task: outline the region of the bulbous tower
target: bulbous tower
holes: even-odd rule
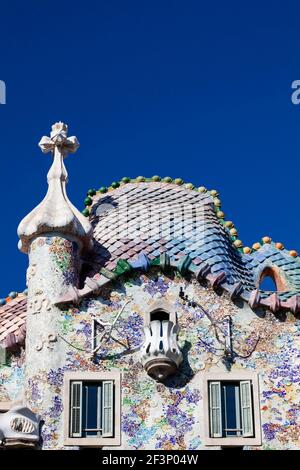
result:
[[[89,250],[92,244],[92,227],[88,221],[72,204],[69,200],[66,193],[66,186],[68,177],[64,162],[64,158],[70,153],[74,153],[80,145],[75,137],[67,137],[67,127],[64,123],[60,122],[53,125],[50,137],[43,137],[39,144],[43,153],[51,152],[54,160],[48,174],[48,191],[42,202],[22,220],[18,227],[19,243],[20,250],[29,255],[29,265],[27,273],[28,296],[26,333],[26,351],[25,392],[24,401],[29,408],[40,415],[44,422],[43,431],[43,448],[47,448],[47,422],[50,414],[57,413],[57,443],[61,442],[63,426],[61,412],[61,397],[56,387],[63,385],[59,381],[59,373],[66,364],[67,345],[60,334],[60,323],[64,313],[54,305],[55,299],[64,294],[72,286],[77,287],[81,263],[81,252]],[[42,381],[44,385],[37,394],[36,384]]]

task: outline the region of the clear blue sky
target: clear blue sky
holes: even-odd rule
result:
[[[31,1],[22,2],[2,0],[0,10],[0,78],[7,84],[7,105],[0,105],[1,205],[1,275],[0,298],[13,290],[22,291],[25,287],[26,255],[18,253],[16,229],[21,218],[40,202],[46,191],[46,174],[52,158],[41,153],[37,145],[42,135],[48,135],[53,121],[62,120],[69,124],[70,133],[77,136],[81,144],[80,150],[66,161],[69,173],[68,193],[72,202],[82,209],[86,191],[93,187],[98,188],[124,176],[154,175],[181,177],[188,182],[219,190],[227,220],[233,220],[245,245],[252,244],[266,234],[284,243],[287,248],[300,250],[299,228],[300,106],[293,105],[290,98],[292,81],[300,78],[300,2],[182,1],[131,1],[111,0],[75,2]]]

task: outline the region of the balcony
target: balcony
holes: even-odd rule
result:
[[[142,363],[148,375],[158,381],[162,382],[169,376],[175,374],[182,361],[182,354],[177,343],[177,337],[179,329],[179,326],[171,321],[155,319],[155,320],[150,321],[149,325],[144,327],[145,339],[141,352]]]
[[[0,415],[0,445],[13,448],[30,447],[35,447],[39,440],[39,429],[40,417],[27,408],[21,405],[12,408],[8,411]]]

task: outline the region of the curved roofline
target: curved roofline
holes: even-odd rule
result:
[[[161,177],[156,175],[150,178],[139,176],[135,178],[124,177],[119,181],[112,182],[110,186],[107,187],[103,186],[98,190],[92,189],[88,190],[87,195],[84,202],[86,207],[82,213],[87,217],[90,215],[90,208],[93,204],[95,198],[115,190],[124,185],[131,183],[145,183],[158,182],[172,184],[183,187],[188,190],[200,193],[209,193],[212,199],[217,218],[222,226],[224,227],[231,239],[233,246],[243,255],[251,255],[245,257],[248,259],[255,255],[261,248],[267,245],[277,250],[286,256],[291,256],[298,263],[300,262],[300,258],[295,250],[287,250],[281,242],[273,242],[271,238],[267,236],[263,237],[260,241],[253,244],[251,248],[243,245],[242,241],[238,239],[238,233],[232,221],[225,220],[225,215],[221,208],[221,202],[217,189],[209,190],[203,186],[198,187],[191,183],[186,183],[182,178]],[[21,293],[12,292],[4,298],[0,299],[0,307],[5,305]],[[27,294],[27,289],[22,293]]]
[[[27,297],[28,291],[28,289],[26,289],[22,292],[11,291],[7,296],[3,297],[5,298],[0,298],[0,308],[8,303],[12,300],[16,299],[17,297],[22,296],[22,298]]]
[[[259,250],[263,245],[272,243],[278,250],[282,250],[287,254],[295,258],[299,258],[297,250],[287,250],[281,242],[272,242],[271,236],[263,236],[259,242],[253,243],[252,247],[244,246],[243,242],[238,237],[238,232],[233,222],[229,220],[225,220],[225,214],[221,209],[221,200],[219,197],[219,193],[216,189],[209,190],[203,186],[198,187],[192,183],[186,182],[181,178],[161,177],[156,175],[149,178],[140,176],[134,178],[124,177],[117,181],[112,182],[110,186],[103,186],[98,189],[90,189],[87,191],[87,195],[84,201],[85,208],[82,212],[84,216],[89,217],[90,213],[90,209],[94,201],[93,197],[111,192],[120,187],[129,183],[143,183],[160,182],[172,184],[179,186],[183,186],[185,189],[201,193],[209,193],[212,197],[215,209],[216,215],[221,225],[222,225],[227,229],[233,243],[233,246],[239,251],[246,255]]]
[[[280,297],[281,292],[268,292],[267,297],[264,296],[265,292],[255,288],[248,292],[244,287],[242,282],[237,282],[233,284],[228,283],[226,273],[223,271],[212,273],[210,266],[205,262],[201,267],[194,265],[192,259],[187,255],[178,261],[172,261],[166,253],[163,253],[158,257],[150,261],[146,254],[141,254],[137,260],[129,262],[123,259],[119,259],[116,268],[112,271],[105,268],[101,268],[100,273],[91,278],[86,278],[84,287],[80,289],[70,285],[69,290],[59,298],[55,299],[54,303],[59,307],[69,304],[79,305],[85,298],[98,296],[104,286],[106,286],[126,275],[131,274],[135,271],[148,272],[151,268],[158,267],[165,273],[169,271],[177,271],[183,278],[187,275],[192,275],[197,282],[206,281],[208,285],[213,289],[221,289],[227,292],[232,300],[240,298],[249,304],[251,308],[265,307],[275,313],[281,310],[290,310],[295,314],[300,311],[300,295],[296,292],[291,291],[291,296],[285,299]]]

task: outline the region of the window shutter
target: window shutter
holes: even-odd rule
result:
[[[253,437],[253,411],[252,406],[251,385],[251,381],[241,381],[240,384],[241,411],[242,423],[243,437]]]
[[[102,404],[102,437],[113,437],[113,381],[103,381],[102,386],[103,393]]]
[[[209,392],[210,414],[210,425],[211,437],[222,437],[222,424],[221,401],[221,382],[209,382]]]
[[[82,382],[77,382],[73,381],[75,382],[71,382],[71,401],[70,418],[71,416],[70,423],[70,433],[71,437],[82,437]]]
[[[6,365],[6,350],[0,346],[0,366],[2,365]]]
[[[92,322],[92,348],[94,349],[98,346],[97,341],[97,320],[94,319]]]

